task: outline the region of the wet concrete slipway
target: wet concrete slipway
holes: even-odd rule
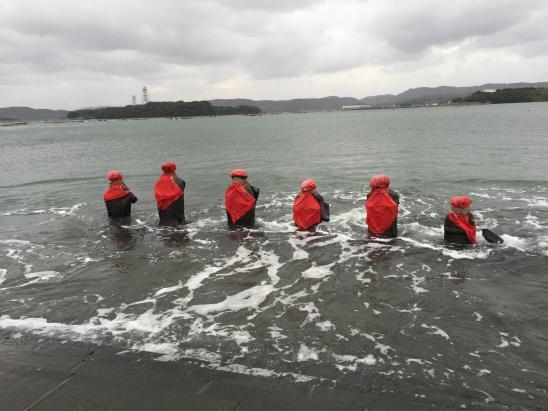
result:
[[[183,360],[167,363],[157,361],[158,355],[136,351],[121,351],[108,346],[98,346],[94,344],[67,341],[3,332],[0,338],[0,409],[5,410],[324,410],[450,409],[443,406],[433,406],[419,399],[410,401],[384,396],[364,394],[344,387],[334,389],[311,382],[297,383],[280,378],[274,379],[209,369],[204,362]]]
[[[548,409],[548,327],[546,323],[548,280],[548,104],[536,104],[281,115],[269,116],[94,122],[71,124],[37,124],[0,130],[0,409],[343,409],[460,409],[523,410]],[[400,198],[398,238],[385,241],[368,237],[363,204],[371,174],[388,174]],[[452,195],[470,195],[477,224],[501,235],[505,243],[452,248],[443,243],[443,221]],[[179,176],[187,182],[185,197],[188,225],[175,229],[160,229],[152,189],[164,161],[175,161]],[[223,197],[232,168],[247,168],[252,184],[261,188],[254,230],[227,231]],[[313,177],[332,211],[331,221],[312,233],[296,232],[290,210],[301,180]],[[109,225],[102,198],[109,169],[121,169],[137,198],[131,224],[119,227]]]

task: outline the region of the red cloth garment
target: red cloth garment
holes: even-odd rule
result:
[[[455,197],[451,197],[450,202],[452,207],[462,208],[463,209],[468,207],[472,204],[472,200],[467,196],[459,196]]]
[[[305,192],[306,191],[312,191],[317,189],[317,186],[315,180],[311,179],[306,179],[308,180],[304,180],[301,185],[301,191]]]
[[[293,206],[293,216],[295,224],[300,228],[306,230],[321,222],[321,216],[320,205],[314,196],[310,191],[304,191],[295,198]]]
[[[162,171],[166,172],[167,173],[174,173],[176,170],[176,164],[172,162],[165,162],[167,163],[163,163],[161,167]]]
[[[468,214],[458,214],[453,212],[449,210],[448,217],[452,222],[465,231],[468,238],[472,243],[477,243],[476,236],[476,229],[475,225],[470,224]],[[468,205],[471,205],[471,200],[470,202]]]
[[[162,174],[158,179],[154,187],[154,192],[157,203],[159,209],[165,209],[171,205],[181,197],[184,193],[180,186],[174,181],[173,175],[169,174]]]
[[[379,175],[371,177],[370,182],[370,187],[375,188],[381,188],[388,187],[390,184],[390,180],[388,176],[382,175]]]
[[[119,184],[111,185],[105,192],[103,197],[105,201],[109,201],[122,198],[126,196],[130,193],[129,189],[122,183]]]
[[[248,176],[246,170],[242,169],[235,169],[231,171],[230,176],[230,177],[234,177],[247,178]]]
[[[232,224],[234,224],[249,211],[255,206],[256,200],[246,189],[244,184],[232,183],[227,189],[225,195],[225,207],[232,221]]]
[[[107,179],[110,180],[123,179],[123,177],[122,173],[118,170],[110,170],[107,175]]]
[[[398,206],[394,200],[390,197],[387,186],[386,188],[373,189],[365,202],[366,210],[367,212],[366,223],[370,232],[377,235],[381,235],[388,230],[397,217],[398,210]]]

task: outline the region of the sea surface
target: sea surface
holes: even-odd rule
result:
[[[379,394],[452,408],[485,409],[548,409],[548,103],[521,104],[183,119],[161,119],[52,124],[0,128],[0,328],[12,330],[13,339],[25,332],[160,353],[158,360],[199,359],[212,368],[297,381],[311,381],[348,390]],[[364,203],[370,175],[387,174],[400,197],[399,238],[381,241],[367,236]],[[451,247],[443,243],[443,221],[452,195],[470,195],[478,227],[487,227],[504,238],[502,246],[483,242],[475,246]],[[188,224],[180,229],[159,228],[152,188],[165,161],[174,161],[187,185],[185,193]],[[251,184],[261,188],[255,230],[228,231],[223,201],[232,168],[247,168]],[[315,233],[295,232],[290,207],[303,179],[313,177],[332,211],[331,222],[322,224]],[[110,169],[123,170],[127,184],[140,200],[134,206],[131,226],[109,226],[102,197],[107,184],[105,176]]]

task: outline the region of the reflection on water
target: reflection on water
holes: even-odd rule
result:
[[[161,234],[160,237],[166,246],[172,248],[179,248],[183,247],[188,244],[190,240],[188,231],[172,230],[174,231],[169,231]]]
[[[131,230],[122,226],[117,222],[111,223],[110,226],[110,231],[112,238],[113,242],[119,250],[129,250],[135,246],[135,242],[133,239],[133,234]],[[130,219],[125,223],[130,225]]]

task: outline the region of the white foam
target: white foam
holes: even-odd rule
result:
[[[432,378],[435,378],[435,370],[433,369],[425,369],[424,372],[429,376]],[[416,394],[415,396],[417,396]],[[424,397],[423,395],[422,397]]]
[[[428,290],[424,289],[425,288],[418,286],[423,283],[425,279],[425,277],[419,276],[417,276],[413,273],[411,273],[413,282],[412,287],[413,291],[418,294],[428,292]]]
[[[29,241],[16,239],[9,239],[5,240],[0,240],[0,244],[12,245],[16,244],[21,245],[27,245],[31,244]]]
[[[462,383],[463,387],[476,391],[483,394],[486,397],[484,401],[486,403],[490,403],[495,401],[494,397],[487,392],[482,390],[471,387],[465,383]]]
[[[408,358],[405,360],[407,365],[409,365],[413,363],[421,365],[431,364],[429,361],[417,358]]]
[[[350,224],[361,226],[365,226],[365,217],[366,219],[365,210],[365,206],[355,208],[343,213],[338,213],[330,218],[331,225],[336,226],[343,227],[349,227]]]
[[[301,248],[306,242],[294,236],[290,236],[288,240],[288,243],[292,246],[294,250],[292,259],[295,260],[303,259],[307,259],[309,256],[308,252],[307,252]]]
[[[28,215],[43,214],[47,213],[45,209],[41,210],[37,210],[29,211],[25,208],[21,209],[20,209],[3,213],[2,216],[22,215]]]
[[[491,249],[484,249],[473,247],[475,248],[459,250],[444,248],[442,254],[450,257],[454,259],[487,259],[492,251]]]
[[[394,349],[390,346],[379,343],[376,343],[375,348],[376,349],[380,351],[383,355],[388,355],[388,352]]]
[[[341,241],[340,240],[338,236],[334,236],[333,238],[320,242],[316,242],[310,245],[310,248],[314,248],[323,247],[333,244],[337,244]]]
[[[314,262],[311,267],[301,273],[303,278],[312,279],[321,279],[328,276],[332,274],[331,268],[334,264],[334,263],[322,266],[317,266]]]
[[[302,250],[298,249],[300,250],[295,250],[293,254],[293,260],[306,259],[310,256],[309,255],[306,251]]]
[[[161,354],[169,355],[173,356],[177,354],[178,350],[177,345],[173,343],[152,343],[148,342],[141,344],[136,344],[131,347],[132,350],[144,351]]]
[[[21,215],[29,215],[50,214],[54,214],[62,216],[73,215],[78,209],[87,203],[80,203],[74,205],[70,207],[52,207],[48,209],[30,210],[26,209],[26,208],[3,213],[2,216]]]
[[[500,348],[504,348],[509,346],[510,345],[508,341],[501,338],[501,343],[496,347]]]
[[[442,247],[433,245],[428,243],[423,243],[411,238],[405,237],[400,237],[400,239],[413,245],[417,247],[424,248],[425,248],[438,251],[442,249]]]
[[[420,248],[425,248],[437,251],[441,251],[443,255],[445,255],[454,259],[486,259],[490,254],[492,250],[490,249],[484,249],[475,247],[458,250],[454,249],[450,249],[443,246],[436,246],[425,242],[421,242],[411,238],[405,237],[400,237],[400,239]]]
[[[537,197],[533,199],[522,199],[529,203],[528,205],[532,207],[548,207],[548,199],[541,197]]]
[[[447,340],[451,339],[450,338],[448,334],[437,326],[428,326],[428,325],[423,323],[421,326],[423,328],[435,330],[432,332],[427,333],[433,335],[438,335],[442,337]]]
[[[194,239],[194,241],[200,244],[205,245],[209,245],[214,244],[214,241],[210,240],[196,239]]]
[[[284,216],[287,221],[283,222],[275,221],[266,221],[260,218],[256,220],[263,225],[265,232],[281,232],[288,233],[297,230],[297,226],[293,222],[288,220],[288,215]]]
[[[316,321],[317,319],[321,317],[319,310],[314,303],[315,302],[309,302],[307,303],[298,305],[299,310],[307,312],[307,315],[302,325]]]
[[[327,332],[325,331],[335,330],[336,328],[334,324],[331,321],[327,320],[322,322],[317,322],[316,325],[322,331]]]
[[[6,280],[7,276],[7,270],[2,268],[0,268],[0,286]]]
[[[190,306],[189,310],[202,315],[225,311],[238,311],[244,309],[258,308],[275,289],[272,285],[259,285],[254,287],[244,290],[234,295],[228,296],[222,301],[218,303],[209,304],[205,304]]]
[[[548,236],[539,236],[538,239],[538,247],[542,249],[545,255],[548,255]]]
[[[522,346],[521,345],[521,341],[517,336],[513,336],[511,339],[511,340],[510,344],[516,347]]]
[[[375,270],[371,267],[368,267],[367,270],[362,271],[358,274],[355,276],[356,280],[362,283],[363,284],[370,284],[373,280],[370,278],[366,276],[368,275],[374,275],[376,274]]]
[[[98,308],[100,309],[96,309],[97,314],[99,317],[103,317],[109,314],[114,311],[114,308]]]
[[[48,209],[48,212],[59,215],[63,216],[74,215],[75,211],[76,211],[86,203],[79,203],[81,204],[76,204],[71,207],[55,207]]]
[[[217,303],[196,305],[189,307],[189,310],[202,315],[224,311],[236,311],[248,308],[258,308],[265,300],[276,288],[275,286],[280,279],[277,273],[282,264],[279,263],[279,257],[271,251],[267,252],[262,251],[260,254],[261,260],[267,267],[267,273],[271,281],[271,284],[264,283],[242,291],[232,296],[228,296],[222,301]],[[189,285],[192,279],[187,282],[187,287],[192,291],[199,284],[195,281]],[[245,260],[249,254],[245,253]],[[239,261],[243,260],[240,257]],[[212,269],[212,272],[217,271]],[[201,285],[201,278],[199,283]]]
[[[284,339],[288,338],[287,336],[281,333],[282,329],[277,327],[268,327],[270,331],[269,332],[272,338],[275,339]]]
[[[476,316],[476,321],[478,321],[478,322],[482,320],[483,316],[479,313],[477,312],[472,313]]]
[[[306,344],[301,344],[299,350],[297,354],[297,361],[300,362],[308,361],[313,360],[317,361],[319,359],[318,352],[318,351],[305,345]]]
[[[181,281],[179,281],[178,285],[163,288],[155,292],[154,297],[160,296],[160,295],[172,292],[182,288],[183,286]]]
[[[422,233],[432,237],[439,237],[443,236],[443,225],[441,225],[437,227],[432,227],[421,225],[420,223],[416,222],[411,222],[413,223],[406,224],[405,227],[409,229],[409,231],[416,233]]]
[[[239,262],[244,263],[249,262],[252,252],[244,246],[240,245],[235,254],[235,255],[226,261],[221,265],[216,265],[208,266],[201,271],[191,276],[184,285],[180,282],[176,285],[163,288],[157,291],[154,296],[158,296],[176,291],[185,287],[191,292],[183,299],[178,301],[185,306],[193,297],[193,291],[201,287],[203,282],[213,274],[218,272]]]
[[[485,198],[494,198],[488,194],[484,193],[478,193],[472,192],[469,194],[476,197]]]
[[[504,241],[505,247],[515,248],[516,249],[523,252],[526,251],[527,247],[527,241],[518,237],[513,236],[506,234],[502,234],[501,237]]]
[[[222,270],[225,267],[220,267],[210,266],[201,271],[194,275],[186,282],[184,286],[188,288],[188,289],[192,291],[202,286],[202,282],[206,279],[212,274]]]
[[[544,228],[539,222],[538,217],[535,216],[529,213],[525,218],[525,224],[529,226],[530,227],[537,229],[541,229]]]
[[[26,278],[33,279],[37,279],[39,282],[46,281],[52,278],[56,277],[60,275],[60,273],[55,271],[44,271],[40,272],[36,272],[28,273],[24,274]]]
[[[241,346],[250,342],[255,339],[249,332],[241,329],[236,329],[232,326],[224,326],[219,323],[205,324],[203,318],[196,318],[190,326],[187,341],[191,341],[195,339],[199,341],[205,336],[209,336],[226,340],[234,341],[244,351],[244,347]]]
[[[0,291],[17,288],[21,288],[35,283],[44,282],[52,278],[54,278],[60,275],[60,273],[53,271],[45,271],[43,272],[30,272],[24,273],[25,277],[32,280],[22,284],[20,284],[15,286],[0,288]],[[31,266],[27,265],[26,267],[27,271]]]
[[[336,361],[346,363],[352,363],[368,365],[375,365],[377,362],[376,358],[371,354],[369,354],[362,358],[352,355],[344,355],[332,354],[333,357]]]
[[[213,367],[217,370],[227,371],[237,373],[263,377],[289,377],[293,378],[295,382],[307,382],[318,379],[317,377],[294,373],[274,372],[276,371],[261,368],[253,367],[247,367],[243,365],[237,364],[228,364],[230,365],[217,366]]]

